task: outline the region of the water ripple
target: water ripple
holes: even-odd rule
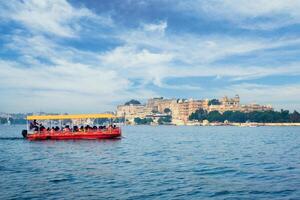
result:
[[[300,199],[300,133],[300,127],[261,127],[257,128],[219,127],[173,127],[165,126],[155,127],[145,126],[127,127],[123,128],[124,137],[120,140],[90,141],[53,141],[29,142],[20,137],[20,131],[25,127],[19,126],[0,126],[0,199],[161,199]]]

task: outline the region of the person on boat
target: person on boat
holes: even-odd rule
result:
[[[90,126],[88,124],[85,128],[85,131],[90,131]]]
[[[33,128],[34,132],[38,132],[39,131],[39,127],[37,126],[36,126]]]
[[[46,129],[41,123],[39,128],[40,130],[41,131],[45,131]]]
[[[73,130],[74,132],[78,132],[79,131],[78,126],[73,126]]]
[[[68,126],[67,124],[63,130],[65,132],[70,132],[72,130],[69,128],[69,124]]]
[[[82,125],[79,130],[80,132],[84,132],[84,127]]]
[[[50,133],[54,133],[55,132],[55,128],[53,126],[50,131]]]
[[[40,124],[36,122],[38,121],[34,120],[31,122],[30,123],[30,128],[29,126],[30,130],[33,130],[37,131],[38,130],[38,127]],[[36,129],[37,129],[37,130],[36,130]]]
[[[57,125],[55,128],[55,131],[59,131],[60,129]]]

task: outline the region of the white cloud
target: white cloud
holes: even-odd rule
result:
[[[0,89],[2,98],[0,99],[1,105],[6,105],[3,110],[14,111],[33,111],[43,110],[59,112],[68,111],[72,112],[77,111],[91,111],[98,112],[107,109],[113,110],[112,102],[121,101],[125,99],[143,96],[147,98],[155,93],[146,90],[140,91],[130,91],[130,82],[124,77],[119,76],[117,72],[110,70],[110,71],[95,67],[76,63],[70,63],[62,60],[60,65],[50,66],[37,66],[25,68],[17,63],[0,61]]]
[[[128,65],[143,69],[146,77],[152,76],[145,72],[156,72],[156,68],[161,68],[160,75],[155,78],[176,77],[199,76],[229,76],[238,79],[255,78],[277,74],[292,74],[299,73],[299,63],[295,63],[278,66],[258,65],[247,65],[240,66],[237,64],[214,64],[218,61],[231,56],[237,56],[246,55],[258,52],[262,56],[270,50],[285,47],[291,45],[298,45],[300,41],[298,38],[289,37],[283,38],[265,38],[233,36],[217,35],[212,35],[206,36],[191,34],[185,34],[151,35],[150,38],[146,31],[137,30],[119,34],[119,38],[126,44],[104,54],[105,58],[112,61],[110,64],[122,63],[124,66]],[[144,55],[143,51],[150,52],[155,52],[149,60],[140,55]],[[156,82],[161,84],[162,80]],[[284,54],[284,50],[280,53]],[[280,56],[277,51],[277,56]]]
[[[99,55],[99,59],[103,66],[109,67],[110,69],[114,69],[124,76],[131,79],[142,79],[142,84],[153,83],[158,86],[162,86],[162,80],[168,72],[168,67],[173,60],[172,52],[169,53],[168,51],[164,52],[163,49],[157,51],[151,50],[139,44],[131,44],[127,42],[126,45],[117,47],[113,50],[107,51]]]
[[[87,51],[83,51],[79,49],[65,45],[61,44],[55,40],[49,38],[42,35],[27,36],[21,33],[19,34],[15,34],[10,37],[9,40],[5,47],[21,54],[21,61],[27,64],[46,65],[42,63],[41,64],[40,59],[41,59],[47,62],[51,65],[60,64],[61,60],[65,60],[69,62],[76,62],[80,63],[89,64],[89,65],[94,64],[99,65],[99,59],[97,58],[98,54],[94,52]]]
[[[4,3],[4,1],[0,7],[1,14],[0,15],[3,19],[10,20],[23,24],[26,28],[27,26],[30,31],[41,33],[53,34],[57,36],[68,37],[73,37],[77,36],[77,32],[81,29],[81,27],[78,21],[84,18],[96,20],[106,25],[110,24],[110,18],[106,18],[96,15],[89,10],[85,8],[75,8],[70,5],[66,0],[29,0],[23,1],[11,0]]]
[[[12,61],[0,59],[0,87],[1,95],[0,104],[6,105],[7,111],[29,111],[36,110],[75,112],[109,109],[114,109],[112,102],[117,101],[121,102],[133,98],[147,98],[158,94],[146,88],[149,83],[165,89],[188,90],[194,91],[204,89],[201,86],[197,87],[186,84],[179,84],[169,85],[165,83],[166,78],[179,77],[201,76],[230,77],[233,81],[251,79],[265,76],[286,74],[291,75],[300,74],[300,65],[296,62],[276,66],[262,65],[216,64],[216,62],[231,56],[246,55],[259,51],[261,55],[270,50],[291,45],[299,45],[300,40],[296,38],[278,38],[274,37],[268,38],[229,36],[222,34],[214,35],[180,34],[166,31],[168,27],[167,21],[161,21],[157,23],[142,23],[137,29],[125,30],[119,27],[111,27],[116,29],[104,36],[110,39],[116,40],[122,44],[100,52],[72,47],[62,41],[60,37],[69,37],[84,41],[86,36],[80,34],[81,20],[85,18],[92,19],[92,24],[99,19],[104,24],[109,25],[113,23],[109,17],[107,20],[85,8],[75,8],[66,1],[33,1],[17,1],[13,4],[6,4],[7,12],[0,14],[8,20],[13,20],[24,25],[26,28],[7,37],[5,48],[20,55]],[[234,86],[232,90],[226,89],[222,94],[226,92],[239,93],[247,98],[257,92],[263,96],[262,92],[272,88],[262,85],[257,91],[246,86],[242,88]],[[201,9],[208,5],[207,10],[216,8],[208,6],[218,3],[219,7],[233,5],[228,1],[223,2],[214,1],[201,4]],[[242,19],[256,18],[246,10],[238,11]],[[101,30],[92,29],[88,37],[101,34]],[[256,11],[258,16],[267,15],[273,11]],[[228,15],[222,11],[216,12],[218,16]],[[139,86],[134,86],[134,80],[138,80]],[[286,93],[285,96],[291,98],[292,93]],[[273,97],[279,99],[279,95]],[[242,8],[232,8],[233,10]]]
[[[300,4],[299,0],[287,0],[283,1],[279,0],[271,0],[273,1],[265,0],[258,0],[254,1],[248,0],[213,0],[211,1],[206,1],[203,3],[203,7],[209,9],[215,9],[211,7],[217,6],[215,7],[221,12],[225,12],[229,15],[230,14],[233,16],[237,14],[239,15],[237,16],[252,17],[267,16],[277,14],[286,14],[292,16],[300,16],[299,12]],[[234,14],[229,12],[234,11]]]
[[[155,65],[164,64],[169,63],[172,59],[172,55],[167,53],[157,53],[151,52],[147,49],[143,48],[139,49],[137,47],[129,46],[123,46],[113,49],[112,51],[106,52],[100,55],[100,59],[103,63],[105,65],[118,66],[121,68],[142,68],[146,66],[150,66],[155,67]]]
[[[162,21],[156,24],[144,24],[143,29],[146,31],[153,32],[157,32],[161,34],[164,34],[167,27],[167,23],[166,21]]]
[[[122,32],[116,36],[128,46],[147,48],[153,51],[162,52],[170,54],[176,59],[184,62],[188,64],[208,64],[230,56],[247,54],[258,51],[265,51],[290,45],[297,45],[300,43],[300,39],[296,37],[288,37],[288,36],[279,38],[273,37],[266,38],[262,37],[231,36],[220,33],[220,34],[209,35],[189,34],[174,34],[170,33],[166,35],[154,34],[149,33],[148,31],[138,29],[126,32]]]
[[[73,29],[73,25],[77,26],[80,22],[75,20],[75,24],[69,22],[75,19],[48,19],[59,29],[53,29],[47,26],[43,27],[39,26],[36,21],[22,21],[20,17],[17,22],[22,22],[28,28],[34,28],[30,35],[27,31],[17,31],[6,38],[6,49],[21,55],[16,57],[14,61],[0,59],[0,87],[1,95],[0,104],[6,106],[1,111],[16,112],[36,111],[67,112],[99,112],[109,110],[114,110],[114,102],[122,102],[130,98],[135,98],[155,96],[155,93],[146,89],[135,91],[131,90],[131,83],[127,76],[122,75],[122,72],[110,66],[105,66],[98,53],[74,48],[60,42],[60,41],[43,33],[51,33],[57,36],[74,37],[80,30]],[[148,59],[149,61],[157,55],[151,54],[146,50],[141,54],[137,56],[141,59]],[[76,9],[71,7],[71,13],[67,16],[70,17],[75,13],[80,16],[85,16],[80,14],[81,9]],[[18,6],[22,6],[21,10],[28,10],[28,5],[19,3]],[[30,4],[39,4],[39,2],[30,1]],[[33,17],[34,13],[26,13],[25,16],[29,15]],[[47,6],[41,3],[41,7]],[[60,5],[58,2],[54,7]],[[66,6],[71,6],[68,4],[62,4]],[[33,11],[36,12],[36,6]],[[43,2],[47,4],[50,2]]]
[[[272,29],[300,23],[300,0],[284,0],[286,1],[278,0],[257,0],[255,1],[249,0],[191,0],[189,1],[179,2],[176,7],[177,9],[182,10],[193,12],[194,14],[202,16],[204,14],[208,17],[217,19],[222,20],[228,20],[242,27],[252,29]]]

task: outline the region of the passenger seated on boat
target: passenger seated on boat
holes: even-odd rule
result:
[[[85,131],[84,130],[84,127],[82,125],[79,130],[81,132]]]
[[[40,123],[40,130],[43,131],[41,130],[45,128],[42,123],[41,125]]]
[[[78,132],[79,131],[78,126],[73,126],[73,130],[74,132]]]
[[[55,131],[59,131],[60,129],[57,125],[55,128]]]
[[[34,126],[34,131],[37,132],[39,131],[39,127],[37,125],[35,128]]]
[[[85,131],[90,131],[91,128],[88,124],[85,128]]]
[[[97,126],[93,126],[93,130],[96,131],[97,130]]]
[[[34,131],[37,127],[38,128],[39,123],[36,122],[36,120],[33,120],[30,124],[30,128],[29,126],[30,130],[34,129]]]
[[[46,127],[41,124],[40,129],[39,127],[40,131],[41,132],[47,131],[47,129],[45,128]]]
[[[69,128],[69,124],[68,126],[67,124],[63,130],[64,132],[68,132],[72,130]]]
[[[113,129],[117,128],[116,127],[116,125],[113,125]]]
[[[50,131],[52,133],[56,132],[55,131],[55,128],[53,126]]]
[[[50,127],[49,128],[48,126],[47,131],[50,131]]]

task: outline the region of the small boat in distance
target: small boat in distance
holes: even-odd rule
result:
[[[29,140],[65,140],[72,139],[70,140],[83,139],[112,139],[121,137],[121,128],[114,125],[113,126],[112,119],[116,118],[116,116],[112,114],[73,114],[69,115],[39,115],[27,116],[27,130],[23,130],[22,133],[23,137]],[[99,119],[101,122],[105,121],[110,123],[106,125],[99,125]],[[48,124],[48,126],[43,124],[42,122]]]

